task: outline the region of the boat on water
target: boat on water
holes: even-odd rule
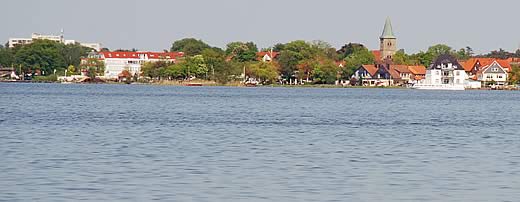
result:
[[[203,84],[201,83],[189,83],[185,84],[185,86],[203,86]]]

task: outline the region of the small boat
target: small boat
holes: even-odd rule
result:
[[[185,86],[203,86],[203,84],[201,83],[189,83],[185,84]]]

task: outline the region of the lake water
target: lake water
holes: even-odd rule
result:
[[[455,92],[394,89],[247,88],[147,86],[143,85],[85,85],[0,83],[0,201],[148,201],[152,200],[181,201],[520,201],[520,91],[473,91]]]

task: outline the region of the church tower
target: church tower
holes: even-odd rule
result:
[[[381,36],[380,37],[380,49],[382,60],[388,59],[392,59],[392,56],[396,53],[397,49],[397,39],[394,35],[391,23],[390,18],[387,18],[385,24],[383,32]]]

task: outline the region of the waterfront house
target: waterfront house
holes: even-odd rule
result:
[[[396,69],[396,68],[391,65],[385,64],[377,64],[373,65],[361,65],[354,73],[351,78],[351,83],[364,86],[388,86],[401,85],[406,84],[407,80],[403,80],[400,73]],[[410,73],[402,73],[408,75]]]
[[[501,67],[505,69],[508,72],[510,72],[512,68],[511,66],[511,62],[515,60],[511,59],[508,59],[486,58],[471,58],[466,61],[460,63],[464,66],[464,68],[470,79],[477,80],[478,80],[477,75],[477,73],[483,69],[483,68],[488,66],[495,62],[495,61],[499,63]]]
[[[409,71],[410,69],[411,76],[410,76],[413,82],[416,82],[425,79],[426,71],[426,67],[425,67],[421,65],[417,65],[415,66],[408,66]]]
[[[507,84],[508,72],[507,67],[503,67],[497,60],[494,60],[491,64],[481,67],[480,68],[478,72],[476,74],[477,79],[483,83],[487,86],[490,85],[494,85],[503,86]]]
[[[448,54],[444,54],[439,56],[427,69],[425,79],[418,83],[417,87],[418,86],[425,89],[452,89],[457,90],[464,89],[466,80],[468,78],[465,70],[461,64],[453,56]]]

